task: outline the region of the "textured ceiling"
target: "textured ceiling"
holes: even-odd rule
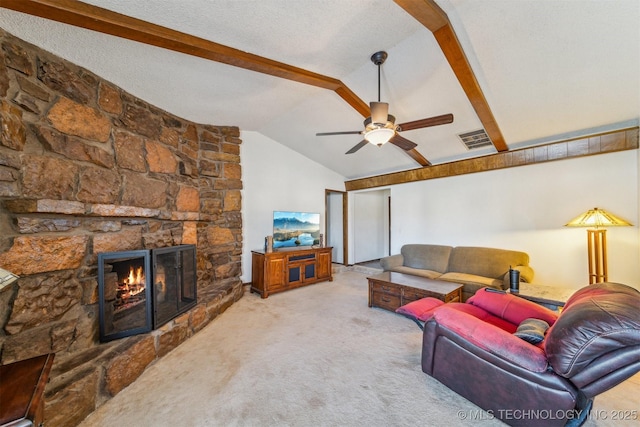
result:
[[[88,3],[340,80],[365,102],[377,100],[377,68],[368,60],[373,52],[386,49],[390,56],[382,68],[382,97],[399,123],[453,112],[453,124],[405,132],[401,135],[417,143],[417,150],[433,164],[493,153],[493,147],[469,152],[455,135],[483,127],[430,31],[390,0],[135,0],[87,0]],[[574,136],[638,125],[640,112],[640,4],[637,0],[436,0],[448,16],[510,150]],[[334,92],[3,9],[0,9],[0,26],[11,33],[90,70],[139,97],[178,116],[201,123],[238,126],[244,131],[256,131],[305,155],[348,178],[353,178],[419,167],[406,153],[389,143],[380,148],[369,145],[351,155],[343,154],[362,139],[360,135],[316,137],[315,132],[362,130],[362,117]]]

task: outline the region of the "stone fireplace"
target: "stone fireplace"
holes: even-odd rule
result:
[[[0,266],[20,276],[18,280],[0,291],[0,365],[54,352],[56,356],[45,394],[45,424],[49,426],[75,426],[96,408],[135,380],[147,366],[194,335],[242,296],[241,267],[242,244],[240,140],[239,128],[199,124],[171,115],[86,70],[12,36],[0,29]],[[193,257],[185,252],[179,263],[195,266],[179,276],[184,283],[195,280],[196,288],[182,288],[176,298],[170,298],[167,287],[151,298],[146,287],[144,304],[158,301],[142,314],[144,327],[150,323],[152,329],[106,342],[100,341],[99,310],[99,268],[118,268],[114,263],[98,260],[99,254],[142,251],[149,254],[145,274],[166,257],[175,260],[177,254],[163,251],[173,247],[194,247]],[[111,289],[107,292],[135,292],[141,289],[132,283],[130,290]],[[157,274],[171,275],[171,268],[155,269]],[[169,314],[163,313],[168,306],[175,309]],[[123,329],[137,329],[138,322]]]
[[[158,328],[196,305],[197,301],[196,272],[196,249],[194,245],[182,245],[150,250],[141,250],[98,254],[98,285],[100,341],[105,342],[120,338],[147,332]]]

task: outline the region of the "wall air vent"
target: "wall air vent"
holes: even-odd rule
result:
[[[464,133],[458,135],[458,136],[467,149],[471,150],[494,145],[483,128],[478,130]]]

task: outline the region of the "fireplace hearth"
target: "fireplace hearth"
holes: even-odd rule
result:
[[[196,252],[195,245],[181,245],[157,249],[102,253],[98,255],[99,315],[100,342],[105,342],[124,337],[148,332],[161,326],[197,304],[196,280]]]

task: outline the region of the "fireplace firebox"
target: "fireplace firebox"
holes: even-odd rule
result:
[[[159,327],[197,304],[196,250],[195,245],[181,245],[156,249],[103,253],[98,255],[99,315],[100,342],[105,342],[124,337],[148,332]]]

